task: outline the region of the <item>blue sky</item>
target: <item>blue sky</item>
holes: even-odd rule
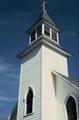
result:
[[[27,30],[27,29],[39,15],[40,13],[40,6],[41,0],[37,1],[38,0],[28,0],[30,1],[22,0],[12,0],[14,1],[8,0],[0,0],[0,116],[4,117],[8,117],[9,114],[16,102],[18,94],[19,80],[20,67],[21,61],[16,58],[16,55],[22,50],[28,46],[28,41],[26,33],[25,35],[25,30]],[[79,1],[77,0],[47,0],[47,5],[48,13],[56,24],[62,29],[62,32],[60,36],[60,43],[63,48],[68,51],[73,55],[69,60],[69,72],[70,76],[75,77],[73,78],[79,79],[79,70],[78,72],[79,66],[79,21],[79,13],[78,15],[79,7],[78,8]]]

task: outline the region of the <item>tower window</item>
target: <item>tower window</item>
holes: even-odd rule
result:
[[[39,37],[42,33],[42,26],[40,25],[37,29],[37,37]]]
[[[27,95],[27,99],[26,103],[27,105],[26,110],[27,108],[26,113],[27,114],[33,113],[32,112],[33,106],[33,92],[31,88],[30,87]]]
[[[31,42],[35,40],[35,32],[34,30],[31,34]]]
[[[46,36],[50,37],[50,27],[46,25],[45,26],[44,32]]]
[[[57,41],[57,33],[56,32],[52,30],[52,39],[56,41]]]

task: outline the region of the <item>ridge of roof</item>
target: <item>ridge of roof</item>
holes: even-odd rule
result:
[[[28,31],[33,28],[35,25],[41,21],[45,21],[52,26],[56,28],[54,29],[57,29],[60,33],[61,31],[61,29],[56,25],[52,19],[48,14],[47,11],[42,11],[38,18],[37,19],[32,25],[29,29],[26,30],[26,32],[30,32]]]
[[[62,74],[55,71],[54,72],[55,74],[65,79],[70,83],[74,85],[79,89],[79,80],[73,79],[72,77],[68,77],[64,75],[62,75]]]
[[[55,26],[56,26],[56,25],[48,14],[47,11],[45,12],[41,12],[41,13],[37,21],[41,20],[42,19],[46,20],[46,21]]]

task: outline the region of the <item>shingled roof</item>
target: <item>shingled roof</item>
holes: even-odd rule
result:
[[[55,72],[57,76],[61,77],[62,79],[77,87],[79,90],[79,80],[77,80],[72,77],[68,77],[57,72]]]
[[[54,26],[56,26],[56,25],[48,14],[47,11],[46,12],[42,12],[39,17],[37,21],[43,20],[42,19],[46,21]]]
[[[18,102],[17,102],[12,112],[11,111],[10,119],[8,120],[16,120],[17,114],[17,110]]]
[[[43,20],[44,21],[55,27],[59,32],[61,32],[60,28],[56,25],[52,19],[48,14],[47,10],[41,10],[41,12],[38,18],[34,23],[26,32],[29,32],[30,29],[38,23]]]

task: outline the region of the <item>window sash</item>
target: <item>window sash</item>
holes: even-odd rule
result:
[[[50,27],[46,25],[45,26],[44,32],[46,36],[47,35],[49,38],[50,36]]]
[[[57,41],[57,33],[56,32],[52,30],[52,39],[56,41]]]
[[[34,30],[31,34],[31,42],[35,40],[35,32]]]
[[[42,36],[42,25],[40,25],[37,29],[37,36],[38,38],[41,34]]]

